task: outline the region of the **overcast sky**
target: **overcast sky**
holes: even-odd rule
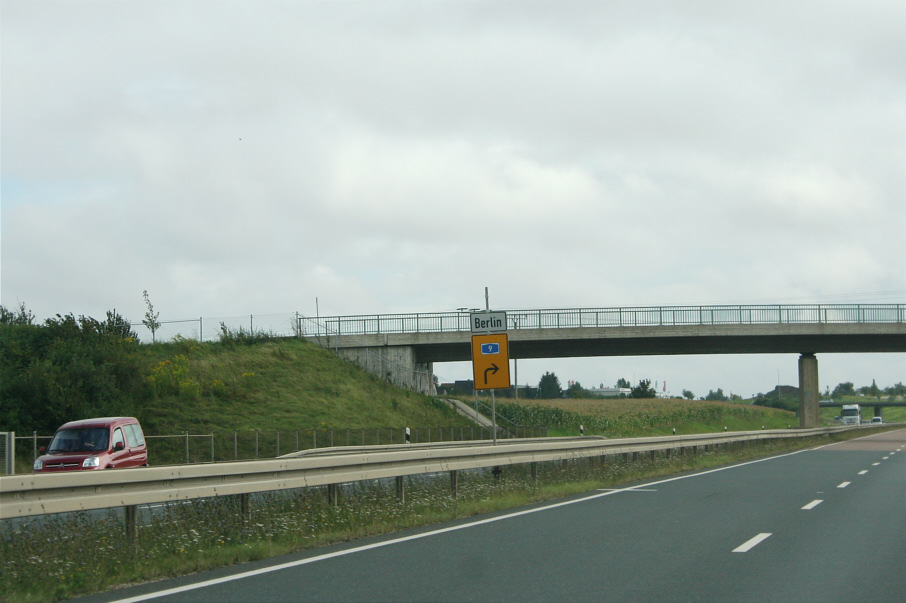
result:
[[[163,320],[292,314],[325,315],[444,311],[484,305],[485,286],[494,310],[725,303],[906,302],[906,5],[901,1],[380,2],[2,0],[0,105],[2,186],[2,304],[11,309],[23,303],[41,319],[60,313],[99,317],[112,308],[137,323],[145,314],[144,289]],[[519,382],[536,384],[545,369],[588,386],[645,378],[702,395],[718,387],[746,395],[797,382],[796,355],[762,357],[616,358],[519,362]],[[843,381],[884,386],[906,380],[906,354],[819,356],[821,389]],[[442,381],[471,377],[468,362],[435,366]]]

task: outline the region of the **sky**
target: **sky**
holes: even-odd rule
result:
[[[221,322],[278,320],[281,329],[295,312],[308,316],[446,311],[486,305],[499,310],[699,304],[906,303],[906,3],[892,1],[456,1],[0,0],[0,303],[9,309],[25,304],[40,320],[62,313],[102,318],[112,309],[139,324],[146,312],[144,290],[162,322],[203,318],[204,332]],[[745,396],[798,382],[797,355],[524,360],[517,367],[519,384],[536,384],[546,370],[587,387],[647,378],[677,395],[685,388],[700,396],[718,388]],[[906,354],[820,355],[820,389],[847,381],[884,387],[906,380]],[[471,378],[469,362],[434,365],[440,381]]]

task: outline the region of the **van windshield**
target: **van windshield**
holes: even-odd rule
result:
[[[106,428],[78,428],[61,430],[56,432],[48,448],[48,452],[52,453],[67,452],[85,452],[106,450],[108,446],[109,430]]]

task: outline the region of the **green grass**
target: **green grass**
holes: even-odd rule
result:
[[[162,389],[157,396],[136,411],[147,432],[161,434],[191,432],[307,429],[324,426],[348,428],[364,427],[468,425],[467,421],[442,405],[433,404],[430,398],[400,389],[367,373],[352,363],[337,359],[332,351],[299,339],[282,339],[261,342],[251,345],[185,342],[150,346],[145,352],[149,375],[158,367],[178,360],[186,365],[185,373],[174,377],[182,384]]]

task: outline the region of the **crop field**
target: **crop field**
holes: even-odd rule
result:
[[[496,405],[498,412],[512,422],[522,425],[543,425],[548,427],[550,435],[578,435],[581,425],[586,435],[600,435],[611,437],[653,436],[673,433],[674,429],[680,434],[784,428],[798,425],[798,420],[794,413],[783,410],[737,403],[678,399],[557,399],[553,400],[534,400],[517,403],[504,403]]]

